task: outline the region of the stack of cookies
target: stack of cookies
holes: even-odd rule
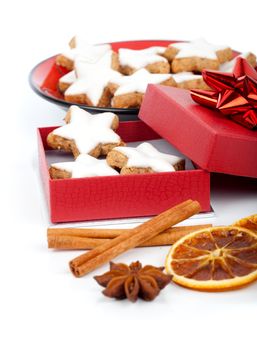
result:
[[[231,72],[234,66],[235,62],[231,48],[227,46],[213,45],[202,39],[195,40],[190,42],[174,43],[166,47],[154,46],[141,50],[136,50],[121,48],[115,53],[109,44],[99,45],[89,45],[81,38],[77,36],[71,40],[69,49],[56,57],[56,64],[66,68],[69,72],[60,78],[58,85],[59,90],[63,93],[65,100],[72,103],[84,104],[90,106],[122,108],[136,108],[140,106],[148,84],[159,84],[187,89],[208,89],[202,78],[201,73],[203,69],[210,69]],[[246,58],[252,66],[256,67],[256,56],[251,53],[245,53],[241,55]]]

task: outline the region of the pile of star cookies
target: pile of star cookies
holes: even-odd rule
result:
[[[166,47],[154,46],[141,50],[136,50],[121,48],[115,53],[109,44],[99,45],[88,45],[81,37],[75,36],[69,44],[70,48],[56,57],[56,63],[70,71],[59,79],[58,86],[66,101],[90,106],[124,108],[136,108],[140,106],[148,84],[159,84],[187,89],[208,89],[202,78],[201,73],[203,69],[220,70],[226,72],[232,71],[235,61],[231,47],[210,44],[203,39],[194,40],[190,42],[174,43]],[[241,55],[246,58],[252,66],[256,67],[256,56],[251,53],[245,53]]]
[[[174,171],[179,170],[184,170],[185,166],[185,160],[176,156],[160,152],[153,146],[145,141],[136,147],[127,147],[119,135],[115,132],[119,124],[119,118],[113,113],[107,112],[95,115],[92,115],[86,111],[76,106],[71,106],[68,111],[65,120],[66,124],[50,132],[47,138],[48,145],[53,149],[64,150],[73,154],[75,160],[71,162],[65,162],[50,164],[49,172],[52,179],[76,178],[102,176],[137,174]]]

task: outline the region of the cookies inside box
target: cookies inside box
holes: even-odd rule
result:
[[[119,126],[119,118],[113,113],[107,112],[93,115],[76,106],[71,106],[67,112],[65,120],[66,124],[51,131],[47,137],[47,144],[52,150],[47,152],[47,157],[49,165],[49,171],[51,179],[83,178],[83,177],[106,176],[127,175],[178,171],[193,168],[189,161],[186,162],[184,157],[167,142],[161,139],[145,140],[134,142],[125,142],[119,134],[117,130]]]

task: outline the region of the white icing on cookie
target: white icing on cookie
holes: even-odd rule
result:
[[[197,39],[190,42],[182,43],[174,43],[169,45],[170,47],[174,47],[179,50],[179,51],[175,57],[176,58],[197,57],[210,59],[217,60],[217,58],[216,51],[223,50],[228,48],[227,46],[215,45],[208,43],[205,39],[199,38],[201,39]]]
[[[105,88],[108,84],[111,79],[118,79],[123,76],[118,72],[112,69],[111,70],[112,56],[112,52],[107,52],[97,63],[91,64],[80,59],[75,59],[75,71],[78,78],[65,92],[65,96],[71,96],[85,94],[90,99],[94,106],[97,106]]]
[[[59,82],[64,83],[70,84],[74,83],[77,78],[74,70],[72,71],[71,71],[66,74],[59,79]]]
[[[237,56],[231,60],[220,65],[219,70],[225,72],[232,72],[234,68],[236,62],[236,58],[239,57],[241,57],[247,59],[247,58],[250,54],[250,52],[245,52],[247,53],[243,53]]]
[[[76,34],[72,39],[69,44],[70,47],[71,45],[71,41],[73,44],[73,46],[78,48],[81,47],[85,47],[89,45],[90,45],[90,44],[86,38],[82,35],[80,34]]]
[[[180,72],[182,73],[171,74],[171,75],[177,84],[181,83],[185,81],[189,81],[198,79],[202,79],[202,75],[198,75],[194,74],[191,72]]]
[[[158,62],[167,62],[166,58],[163,57],[158,54],[165,52],[165,49],[161,47],[151,47],[143,50],[119,49],[119,60],[121,65],[124,66],[128,66],[137,69],[143,68],[150,64]]]
[[[64,56],[69,59],[73,61],[79,56],[85,60],[86,62],[91,63],[97,62],[99,59],[109,51],[111,51],[111,47],[109,44],[99,45],[91,45],[86,43],[85,41],[79,40],[80,41],[76,42],[76,47],[65,50],[62,54]]]
[[[107,51],[97,62],[91,63],[84,60],[83,56],[78,56],[74,62],[74,67],[76,74],[78,78],[82,78],[87,76],[91,74],[97,74],[98,71],[102,69],[111,69],[112,65],[112,58],[113,52],[111,51]]]
[[[69,140],[74,140],[75,144],[81,154],[87,154],[91,152],[96,146],[100,144],[119,143],[121,140],[118,134],[117,134],[110,128],[116,115],[108,112],[100,114],[92,115],[86,111],[76,106],[71,106],[69,110],[70,114],[70,122],[67,124],[54,130],[53,134]]]
[[[110,82],[119,85],[119,86],[114,95],[115,96],[133,92],[145,93],[148,84],[159,84],[167,80],[171,77],[171,74],[154,74],[150,73],[145,69],[140,69],[133,74],[129,76],[125,76],[113,77],[110,78]]]
[[[152,46],[150,47],[145,49],[139,50],[135,50],[138,52],[140,52],[144,54],[158,54],[160,55],[164,53],[166,49],[166,47],[160,46]],[[134,50],[133,50],[131,51],[136,51]]]
[[[51,164],[51,166],[57,169],[66,171],[70,173],[72,178],[94,177],[95,176],[106,176],[119,175],[119,173],[108,165],[105,159],[99,160],[95,158],[85,154],[80,154],[75,161],[71,162],[64,162]]]
[[[175,171],[174,165],[183,159],[175,156],[160,152],[153,146],[149,143],[145,142],[134,148],[132,147],[121,147],[123,146],[116,147],[112,150],[116,150],[123,154],[128,158],[128,163],[127,161],[126,167],[147,168],[149,167],[153,169],[153,171],[158,172]]]

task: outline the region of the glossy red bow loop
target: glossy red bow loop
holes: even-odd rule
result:
[[[257,128],[257,72],[244,58],[238,57],[236,61],[235,66],[232,73],[225,73],[217,71],[205,70],[202,72],[203,78],[207,85],[214,89],[211,91],[195,89],[191,91],[191,96],[194,101],[202,105],[212,108],[216,108],[223,114],[229,117],[235,121],[250,129]]]

